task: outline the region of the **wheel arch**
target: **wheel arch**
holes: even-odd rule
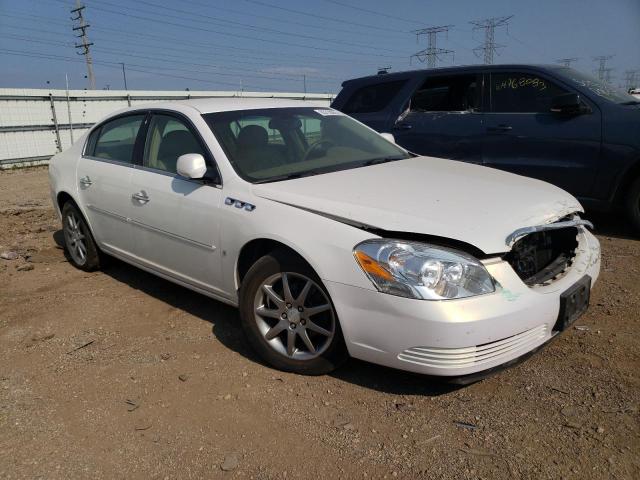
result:
[[[61,213],[63,207],[68,201],[72,201],[76,206],[78,205],[72,195],[65,191],[61,191],[57,193],[56,198],[57,205]]]
[[[254,263],[260,258],[276,250],[284,250],[301,259],[320,276],[319,272],[309,260],[294,247],[279,240],[266,237],[260,237],[251,240],[244,244],[240,250],[236,263],[235,274],[236,286],[239,289],[246,274]]]
[[[614,204],[619,206],[624,204],[627,193],[635,180],[640,177],[640,157],[628,168],[622,176],[617,186],[614,197]]]

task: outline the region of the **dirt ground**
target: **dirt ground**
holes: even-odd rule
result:
[[[236,310],[116,261],[105,272],[83,273],[66,262],[60,247],[61,231],[50,202],[46,168],[0,172],[0,251],[16,251],[21,258],[0,261],[0,478],[92,479],[113,478],[176,479],[199,478],[511,478],[640,478],[640,356],[637,337],[640,320],[640,241],[632,238],[618,220],[598,219],[603,255],[602,276],[593,291],[590,311],[571,328],[526,362],[466,388],[440,384],[431,379],[352,360],[332,376],[306,377],[282,373],[260,363],[243,339]]]

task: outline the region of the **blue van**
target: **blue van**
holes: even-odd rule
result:
[[[472,162],[547,181],[566,190],[578,198],[586,208],[596,211],[624,210],[636,231],[640,231],[640,100],[573,69],[561,66],[513,65],[484,65],[420,70],[377,75],[345,81],[332,106],[381,132],[392,133],[398,144],[417,154]]]

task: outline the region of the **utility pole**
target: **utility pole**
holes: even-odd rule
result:
[[[430,27],[414,31],[416,35],[416,39],[418,42],[421,35],[426,35],[428,39],[428,44],[427,48],[411,55],[410,60],[415,57],[421,62],[425,62],[426,61],[428,68],[435,68],[437,61],[442,61],[441,56],[451,54],[453,57],[454,51],[452,50],[448,50],[437,47],[437,37],[438,33],[448,33],[449,29],[454,25],[448,25],[444,26],[438,26]]]
[[[556,62],[566,67],[571,67],[571,64],[575,62],[580,59],[577,57],[573,57],[569,58],[565,58],[557,59]]]
[[[484,42],[473,50],[477,57],[480,51],[482,51],[484,55],[484,64],[493,64],[494,55],[499,48],[504,48],[504,45],[495,43],[495,30],[497,27],[508,26],[508,22],[514,15],[509,16],[495,17],[469,22],[474,26],[473,30],[484,30],[485,37]]]
[[[128,90],[127,85],[126,72],[125,67],[125,63],[121,62],[120,62],[122,69],[124,84],[125,91],[127,91]]]
[[[625,89],[628,91],[633,88],[637,88],[639,83],[637,76],[640,74],[640,70],[628,70],[624,72],[625,76]]]
[[[593,61],[598,62],[598,69],[596,70],[597,76],[600,81],[606,82],[611,79],[611,68],[607,69],[606,65],[607,61],[614,57],[614,55],[604,55],[600,56],[593,57]]]
[[[71,18],[75,25],[73,28],[74,33],[78,31],[81,33],[76,38],[80,38],[82,43],[74,45],[76,49],[81,49],[81,52],[75,52],[80,55],[84,55],[86,60],[89,84],[90,89],[94,90],[96,84],[93,69],[93,63],[89,48],[94,44],[89,41],[86,30],[91,26],[86,23],[83,15],[83,11],[86,7],[80,3],[80,0],[76,0],[76,7],[70,11],[75,17],[72,16]]]

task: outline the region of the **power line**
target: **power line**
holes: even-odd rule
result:
[[[184,38],[137,32],[131,32],[119,29],[92,25],[92,30],[107,33],[113,32],[120,36],[127,36],[154,40],[154,47],[160,47],[162,43],[169,42],[174,47],[163,46],[162,49],[175,50],[185,53],[185,48],[176,48],[176,45],[184,44]],[[260,53],[269,54],[270,52],[220,43],[207,43],[190,40],[185,44],[186,50],[195,51],[194,46],[199,46],[207,49],[207,54],[211,54],[211,48],[216,49],[216,55],[231,57],[237,63],[256,65],[258,63],[251,61],[241,61],[236,54],[220,52],[221,48],[242,52]],[[299,56],[303,56],[305,60],[312,60],[312,67],[321,64],[338,64],[343,63],[370,66],[378,64],[374,62],[365,62],[348,58],[328,57],[303,53],[292,53],[287,53],[288,58]],[[3,14],[7,17],[31,20],[46,20],[50,23],[55,23],[67,26],[66,22],[57,22],[47,17],[35,15],[25,15]],[[24,29],[44,33],[67,36],[59,32],[51,32],[40,28],[16,27],[8,25],[4,28],[13,28],[19,30]],[[249,55],[242,53],[242,59],[253,59],[270,61],[269,65],[273,65],[272,58],[258,55]],[[131,46],[131,41],[118,40],[111,38],[104,38],[105,42],[124,43]],[[146,46],[149,44],[143,44],[136,40],[136,45]]]
[[[181,14],[201,16],[207,17],[207,21],[200,18],[186,18],[175,15],[149,12],[149,9],[140,9],[126,5],[100,0],[99,4],[91,2],[92,9],[126,17],[185,28],[200,30],[218,35],[231,35],[235,37],[264,42],[277,43],[290,46],[292,42],[285,40],[277,40],[237,33],[237,29],[227,26],[227,24],[233,24],[254,30],[275,34],[307,39],[339,45],[344,45],[393,53],[397,53],[391,50],[370,45],[346,42],[309,35],[294,33],[228,20],[222,20],[203,14],[198,15],[178,10]],[[214,23],[223,28],[231,28],[231,31],[227,32],[181,23],[169,22],[165,18],[176,19],[182,21],[210,24]],[[339,50],[334,47],[330,48],[324,48],[316,45],[300,44],[301,47],[317,50],[362,55],[363,51],[345,50]],[[105,4],[144,14],[144,16],[106,8],[102,5]],[[142,0],[137,1],[154,7],[172,11],[176,11],[177,9],[156,4]],[[391,57],[377,53],[365,53],[369,55],[383,57]],[[148,14],[161,16],[162,19],[153,18]]]
[[[311,13],[276,5],[260,0],[245,0],[243,1],[258,5],[287,12],[314,18],[320,19],[356,26],[374,29],[379,31],[383,31],[397,33],[397,29],[395,29],[379,26],[354,22],[342,19]]]
[[[407,19],[372,10],[354,6],[335,0],[324,0],[324,1],[338,5],[343,7],[348,8],[361,12],[365,12],[374,15],[380,16],[385,18],[392,19],[408,23],[416,24],[420,24],[419,21]]]
[[[214,7],[209,3],[192,0],[183,0],[182,3],[187,3],[207,8],[212,8],[216,11],[222,11],[240,15],[244,17],[249,16],[254,18],[263,19],[275,22],[301,26],[307,28],[322,30],[324,32],[330,31],[352,35],[365,35],[370,36],[370,32],[360,32],[352,30],[341,29],[325,25],[314,25],[309,23],[301,22],[288,18],[287,19],[273,16],[258,14],[254,12],[250,12],[232,9],[225,7],[221,7],[217,5]],[[396,33],[396,38],[404,37],[403,34]]]
[[[579,57],[573,57],[569,58],[565,58],[557,59],[556,62],[566,67],[570,67],[572,63],[573,63],[579,60]]]
[[[92,63],[93,63],[90,51],[90,47],[94,44],[89,41],[86,30],[91,26],[85,22],[84,13],[85,6],[81,4],[80,0],[76,0],[76,7],[69,11],[76,16],[71,18],[75,25],[72,29],[75,32],[79,31],[81,33],[76,37],[81,39],[81,45],[75,44],[75,49],[83,49],[79,54],[84,55],[87,67],[89,87],[93,91],[96,87],[96,83]]]
[[[598,79],[603,82],[610,83],[612,78],[611,72],[613,69],[606,67],[607,62],[615,56],[613,55],[602,55],[593,57],[593,61],[598,62],[598,67],[596,71]]]
[[[449,29],[454,25],[448,25],[444,26],[435,26],[422,29],[415,31],[417,40],[422,35],[426,35],[428,39],[428,47],[410,56],[410,58],[416,58],[421,62],[427,62],[428,68],[436,68],[436,61],[441,61],[443,55],[454,55],[454,51],[440,48],[437,47],[437,37],[438,33],[448,33]]]
[[[483,44],[482,44],[474,49],[474,53],[479,57],[479,52],[483,51],[484,57],[484,64],[493,64],[494,55],[499,48],[504,48],[504,45],[498,44],[495,41],[495,29],[502,26],[508,26],[508,22],[514,15],[509,16],[495,17],[469,22],[474,26],[473,30],[484,30],[485,37]]]

